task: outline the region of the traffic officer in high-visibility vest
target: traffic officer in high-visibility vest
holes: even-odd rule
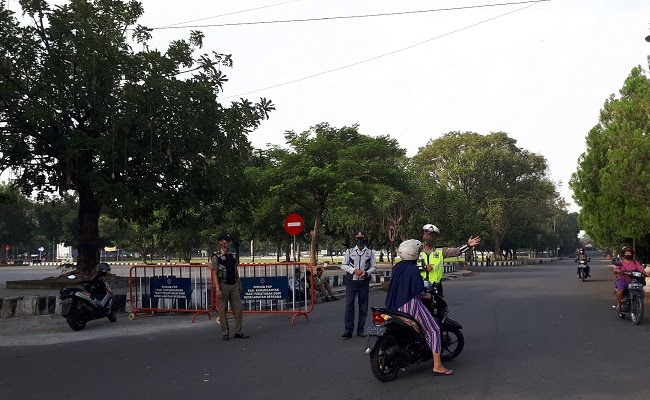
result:
[[[422,270],[421,274],[424,279],[429,281],[437,290],[439,294],[443,295],[443,290],[441,282],[443,276],[444,270],[443,262],[445,258],[458,256],[464,253],[472,247],[477,245],[482,241],[479,236],[474,237],[470,236],[467,243],[455,248],[444,248],[442,247],[436,248],[435,243],[440,231],[435,225],[429,224],[423,225],[423,249],[421,253],[419,262]]]

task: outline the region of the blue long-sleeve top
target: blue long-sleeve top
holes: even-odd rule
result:
[[[399,262],[395,265],[391,274],[391,279],[386,298],[385,307],[390,310],[396,311],[414,297],[424,291],[424,284],[416,260],[407,260]]]

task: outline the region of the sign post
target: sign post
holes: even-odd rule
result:
[[[292,213],[287,216],[284,222],[284,229],[288,234],[293,236],[293,240],[294,242],[293,247],[294,257],[294,261],[296,261],[296,235],[302,232],[304,228],[304,221],[302,217],[298,214]]]

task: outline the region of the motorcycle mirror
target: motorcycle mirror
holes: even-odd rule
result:
[[[68,275],[67,278],[70,279],[74,279],[77,277],[74,275]]]

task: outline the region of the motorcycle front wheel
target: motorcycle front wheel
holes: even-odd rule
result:
[[[75,310],[72,310],[68,316],[66,317],[66,321],[73,331],[80,331],[84,329],[86,325],[86,320],[81,317],[80,313]]]
[[[639,297],[633,297],[631,304],[631,310],[630,314],[631,318],[633,324],[639,325],[643,319],[644,309],[643,299]]]
[[[460,329],[456,327],[452,327],[447,330],[444,326],[441,330],[441,361],[447,361],[452,360],[458,356],[462,351],[464,347],[464,337]]]
[[[388,356],[387,351],[390,348],[398,344],[395,338],[389,335],[387,335],[379,338],[372,350],[370,356],[370,364],[373,375],[382,382],[388,382],[393,380],[397,377],[400,368],[398,360]]]

